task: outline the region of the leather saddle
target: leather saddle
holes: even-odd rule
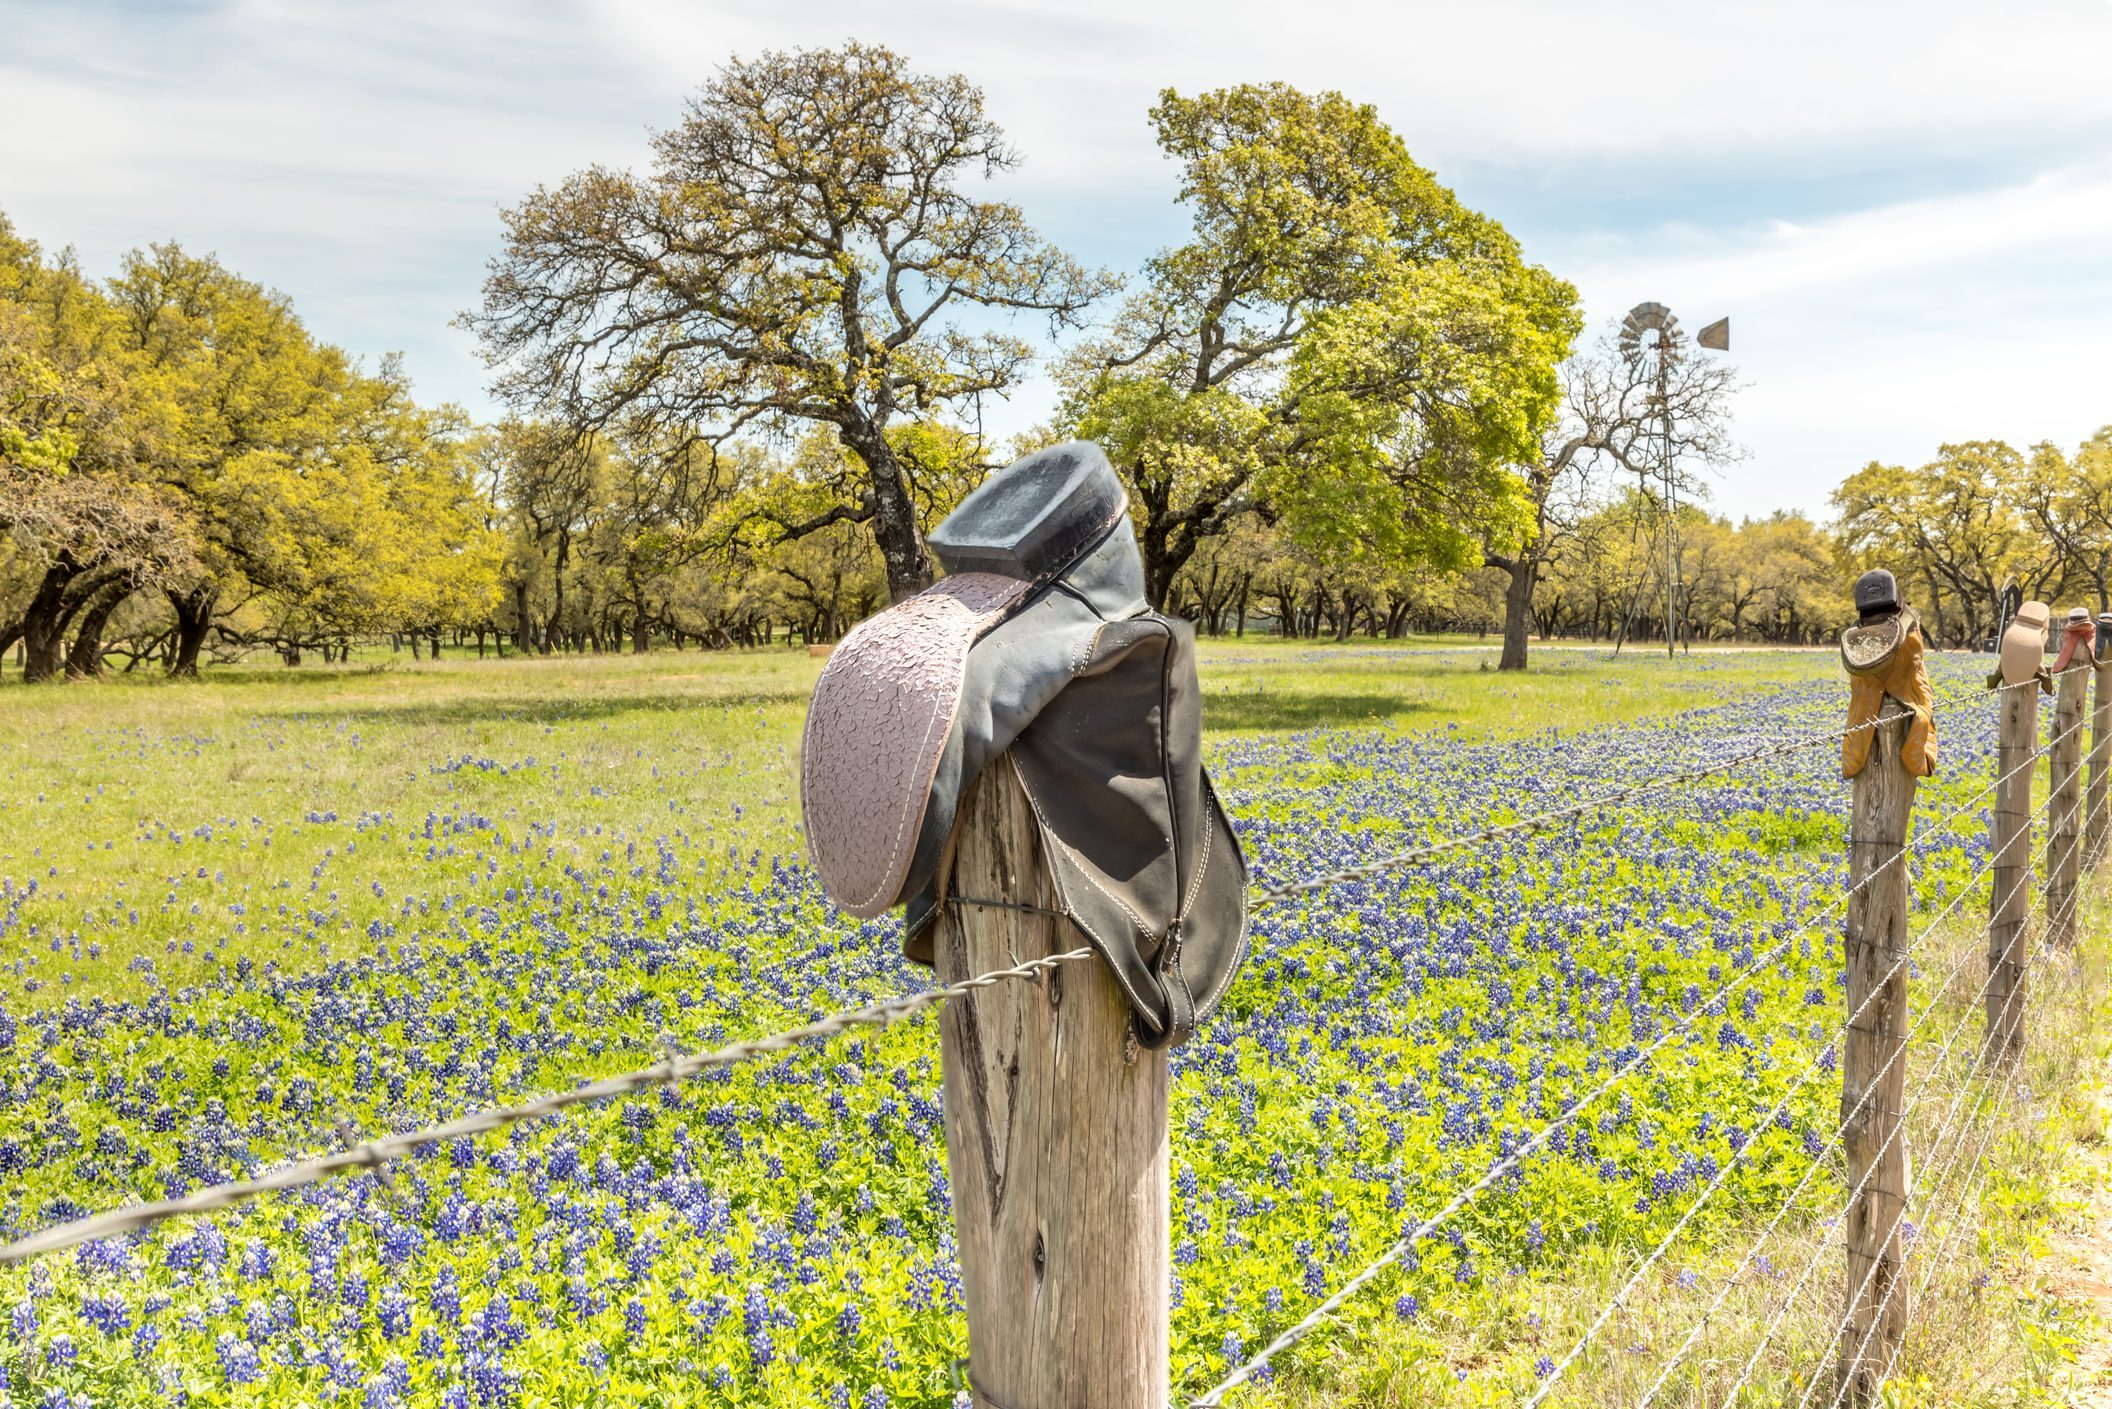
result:
[[[943,864],[958,802],[983,769],[1007,752],[1033,809],[1061,908],[1110,966],[1129,997],[1138,1043],[1154,1048],[1183,1041],[1220,1000],[1246,953],[1246,864],[1201,762],[1200,709],[1192,627],[1146,606],[1142,568],[1122,486],[1098,445],[1075,441],[1032,454],[990,477],[928,536],[947,578],[859,625],[836,648],[815,687],[802,744],[801,798],[808,846],[825,889],[841,908],[866,918],[906,904],[905,954],[930,965]]]

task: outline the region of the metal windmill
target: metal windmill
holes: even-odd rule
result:
[[[1669,394],[1671,372],[1684,355],[1684,335],[1670,308],[1658,302],[1643,302],[1629,311],[1618,335],[1618,347],[1629,366],[1655,382],[1655,406],[1660,422],[1660,473],[1664,487],[1666,542],[1666,640],[1668,656],[1674,653],[1678,640],[1679,560],[1677,546],[1677,477],[1673,446],[1673,417]],[[1705,348],[1728,350],[1728,317],[1704,327],[1697,340]]]

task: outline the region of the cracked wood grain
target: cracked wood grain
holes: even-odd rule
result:
[[[1041,982],[1004,984],[949,1003],[940,1018],[948,1159],[968,1315],[972,1380],[979,1409],[1163,1409],[1169,1402],[1169,1213],[1166,1052],[1141,1051],[1125,1062],[1128,1004],[1106,965],[1094,961],[1049,974]],[[990,765],[965,797],[957,819],[948,892],[1053,908],[1057,900],[1044,868],[1032,814],[1007,755]],[[934,949],[942,983],[1076,947],[1083,938],[1061,917],[1008,909],[941,905]]]

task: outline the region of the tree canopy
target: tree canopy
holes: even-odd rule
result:
[[[1419,164],[1371,106],[1264,83],[1186,97],[1168,89],[1150,113],[1161,149],[1180,167],[1179,198],[1191,212],[1192,238],[1155,256],[1106,335],[1085,345],[1067,364],[1065,415],[1077,434],[1103,441],[1134,488],[1150,598],[1159,604],[1198,548],[1243,513],[1260,513],[1308,552],[1451,569],[1469,563],[1484,533],[1514,531],[1523,516],[1516,466],[1529,457],[1557,396],[1554,370],[1578,330],[1574,290],[1524,259],[1497,222],[1466,209]]]
[[[425,629],[486,617],[497,574],[496,546],[482,529],[464,454],[466,423],[458,411],[419,407],[394,360],[366,373],[340,350],[313,339],[284,298],[174,245],[154,245],[126,256],[117,275],[101,285],[82,276],[68,255],[52,259],[0,223],[0,470],[8,486],[0,510],[12,609],[0,622],[0,645],[21,641],[30,678],[101,671],[109,623],[126,613],[152,618],[139,599],[151,592],[164,600],[171,670],[193,674],[213,632],[232,645],[262,640],[288,646],[381,629]]]
[[[1056,326],[1073,325],[1112,281],[1086,270],[1037,234],[1014,205],[976,197],[967,184],[1009,172],[1019,161],[967,78],[918,74],[892,50],[852,43],[840,49],[774,52],[730,63],[691,100],[681,122],[655,136],[653,169],[643,174],[594,167],[531,194],[506,216],[505,251],[493,262],[481,309],[466,320],[481,336],[504,395],[523,412],[678,449],[699,442],[715,447],[801,423],[826,425],[863,473],[831,481],[829,498],[805,518],[775,525],[789,539],[847,520],[868,524],[896,598],[927,586],[933,576],[914,502],[921,464],[890,436],[901,420],[956,417],[978,397],[1012,389],[1034,356],[1032,343],[989,322],[991,312],[1037,313]]]
[[[926,73],[884,47],[856,43],[735,58],[700,86],[636,172],[595,165],[528,192],[505,216],[478,307],[466,313],[508,413],[490,425],[415,399],[399,359],[363,362],[311,333],[288,298],[176,243],[145,244],[99,280],[0,221],[0,640],[36,679],[155,661],[179,675],[257,649],[339,656],[362,637],[538,652],[825,642],[933,577],[923,533],[1003,460],[1058,437],[1099,440],[1128,486],[1152,603],[1216,633],[1260,626],[1293,635],[1502,630],[1504,667],[1523,667],[1531,633],[1625,638],[1673,625],[1690,634],[1807,642],[1830,633],[1855,571],[1892,566],[1940,640],[1966,643],[1994,630],[2005,592],[2112,594],[2112,429],[2075,448],[1952,443],[1919,468],[1872,463],[1842,479],[1829,525],[1785,512],[1734,524],[1708,510],[1709,473],[1734,461],[1732,368],[1691,354],[1660,385],[1603,339],[1581,349],[1577,293],[1439,181],[1371,105],[1273,82],[1161,94],[1146,116],[1188,229],[1124,280],[1085,267],[1042,236],[1001,184],[1021,161],[968,76]],[[1058,398],[1046,425],[1002,448],[982,436],[984,400],[1014,393],[1048,355]],[[1675,602],[1665,601],[1665,420],[1679,495]]]

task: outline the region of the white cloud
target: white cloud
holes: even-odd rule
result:
[[[1440,148],[1451,159],[1541,165],[1554,156],[1779,149],[1784,143],[2095,125],[2112,117],[2102,66],[2112,53],[2112,7],[2069,0],[1993,6],[1961,0],[1913,4],[1800,0],[1706,5],[1670,0],[1579,6],[1571,0],[1509,0],[1482,4],[1224,0],[1140,5],[1131,0],[1087,0],[1064,4],[901,4],[880,11],[852,0],[816,0],[777,9],[689,0],[584,0],[602,40],[659,84],[694,85],[699,57],[859,37],[891,44],[929,67],[969,71],[986,84],[998,112],[1068,174],[1089,175],[1104,156],[1130,168],[1143,107],[1158,89],[1272,78],[1337,89],[1378,103],[1416,145]]]
[[[1734,515],[1764,513],[1776,507],[1819,509],[1841,476],[1873,458],[1918,465],[1946,441],[1988,438],[2073,444],[2112,418],[2112,391],[2103,374],[2112,363],[2112,276],[2101,256],[2112,244],[2112,170],[2080,169],[2052,173],[2015,185],[1896,203],[1811,222],[1700,230],[1682,226],[1636,232],[1613,251],[1602,239],[1591,256],[1553,262],[1573,274],[1595,320],[1611,319],[1645,297],[1669,303],[1690,328],[1727,313],[1733,318],[1733,360],[1751,384],[1740,398],[1737,427],[1751,455],[1717,484],[1716,504]]]
[[[1916,462],[1947,437],[2078,438],[2112,416],[2112,281],[2099,254],[2112,240],[2112,110],[2112,5],[2086,0],[2027,3],[1632,3],[1583,7],[1557,0],[1473,4],[1085,3],[857,5],[829,0],[771,7],[725,0],[510,0],[38,5],[0,0],[0,206],[40,240],[76,244],[92,270],[147,239],[178,238],[290,293],[318,331],[366,355],[404,347],[425,392],[481,403],[482,371],[446,318],[473,302],[504,204],[591,161],[630,165],[711,69],[732,54],[858,37],[895,46],[925,68],[970,73],[1028,160],[1006,189],[1044,229],[1091,261],[1130,268],[1183,225],[1144,116],[1159,89],[1275,78],[1372,100],[1427,164],[1521,234],[1531,256],[1577,280],[1596,319],[1648,297],[1670,302],[1690,324],[1731,313],[1747,391],[1739,426],[1754,455],[1721,486],[1724,508],[1819,507],[1838,474],[1872,456]],[[1032,387],[991,419],[999,431],[1044,414],[1046,393]]]

